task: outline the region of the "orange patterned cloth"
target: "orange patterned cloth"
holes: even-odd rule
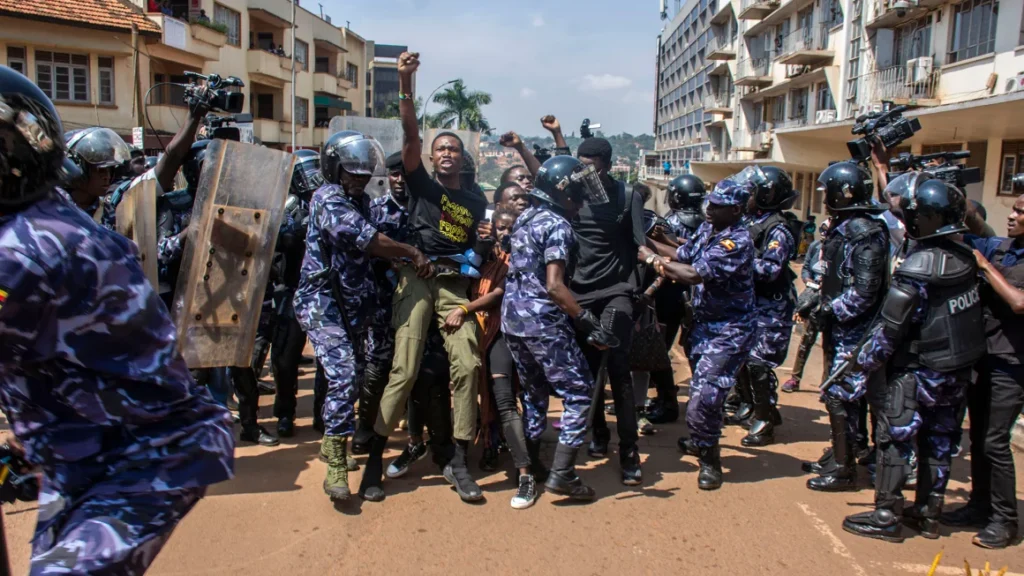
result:
[[[481,363],[479,374],[480,416],[479,439],[486,443],[490,432],[491,424],[495,419],[496,415],[489,383],[490,374],[487,364],[487,352],[500,331],[501,316],[500,307],[476,313],[476,319],[481,329],[480,347]],[[497,248],[492,256],[480,269],[481,277],[471,285],[470,300],[476,300],[503,285],[508,271],[508,263],[509,255]],[[509,376],[515,378],[515,374]]]

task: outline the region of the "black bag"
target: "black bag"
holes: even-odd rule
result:
[[[646,307],[635,324],[629,356],[630,367],[631,371],[652,372],[671,369],[671,364],[663,333],[664,328],[658,323],[654,308]]]

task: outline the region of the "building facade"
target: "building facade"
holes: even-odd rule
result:
[[[366,40],[299,5],[295,8],[294,81],[293,72],[292,4],[287,0],[166,0],[159,4],[150,0],[96,0],[86,3],[56,3],[49,0],[0,0],[0,61],[23,72],[51,95],[68,129],[99,125],[112,127],[130,141],[133,127],[144,126],[146,150],[163,149],[188,114],[182,97],[191,72],[237,77],[244,82],[245,112],[253,116],[253,136],[269,147],[290,149],[294,119],[295,147],[318,148],[327,137],[327,122],[335,115],[363,115],[366,106],[361,81],[367,65]],[[133,58],[133,41],[138,47],[138,58]],[[139,32],[133,37],[133,24]]]
[[[407,46],[378,44],[374,43],[367,51],[368,56],[373,55],[368,64],[366,101],[368,106],[366,116],[373,117],[386,117],[397,116],[397,105],[399,93],[398,58],[402,53],[408,50]]]
[[[796,209],[803,214],[823,214],[822,198],[814,192],[817,175],[830,161],[849,158],[846,142],[855,138],[850,132],[856,116],[880,109],[883,101],[909,106],[906,116],[918,116],[924,128],[895,152],[927,153],[943,150],[971,150],[969,165],[980,168],[984,182],[966,187],[968,196],[987,205],[990,222],[1000,231],[1014,199],[1009,180],[1024,160],[1024,38],[1024,2],[1008,0],[716,0],[691,0],[678,4],[659,40],[656,116],[656,153],[678,170],[688,168],[706,180],[715,181],[751,163],[774,164],[789,170],[802,194]]]

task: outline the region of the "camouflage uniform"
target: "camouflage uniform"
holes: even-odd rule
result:
[[[679,247],[676,256],[680,262],[692,265],[704,280],[693,287],[694,328],[691,334],[691,360],[693,369],[686,420],[694,443],[699,447],[715,446],[721,434],[724,402],[729,391],[736,384],[736,374],[749,354],[754,343],[756,317],[754,312],[753,263],[754,250],[747,230],[740,223],[716,233],[711,224],[706,222],[699,227],[693,240]]]
[[[793,326],[793,317],[796,301],[795,289],[790,286],[790,292],[778,300],[763,294],[757,294],[755,308],[757,319],[755,342],[751,357],[772,368],[778,367],[786,358]],[[776,226],[767,232],[766,247],[760,256],[753,259],[753,271],[755,282],[773,282],[788,271],[790,259],[795,252],[795,241],[784,226]],[[751,225],[762,222],[771,216],[770,212],[752,219]]]
[[[594,383],[590,369],[578,345],[570,318],[549,297],[546,287],[546,268],[549,263],[559,261],[566,263],[567,279],[573,261],[572,254],[576,242],[571,226],[567,220],[546,207],[530,207],[518,218],[513,231],[505,296],[502,302],[502,331],[516,364],[522,388],[521,400],[524,408],[525,432],[528,440],[538,440],[546,427],[549,395],[556,394],[564,400],[559,442],[574,449],[584,442]]]
[[[326,436],[348,436],[354,432],[354,406],[358,384],[362,379],[365,362],[366,323],[369,308],[376,302],[376,290],[366,249],[377,232],[339,185],[327,184],[318,189],[312,196],[301,280],[294,299],[296,317],[308,335],[328,381],[328,391],[323,411]]]
[[[167,311],[143,274],[134,244],[96,224],[90,217],[53,194],[16,213],[0,215],[0,404],[29,460],[43,469],[39,518],[34,539],[31,573],[97,573],[142,574],[180,520],[202,496],[206,486],[233,476],[233,437],[229,413],[213,401],[207,390],[195,384],[177,348],[176,332]]]
[[[391,326],[392,302],[396,284],[386,275],[390,268],[390,262],[376,258],[373,263],[375,281],[377,288],[377,301],[372,312],[372,318],[368,331],[367,354],[370,362],[382,368],[384,373],[389,372],[394,349],[394,330]],[[379,232],[398,242],[404,242],[408,219],[408,213],[405,207],[400,204],[389,194],[371,200],[369,208],[370,222]]]

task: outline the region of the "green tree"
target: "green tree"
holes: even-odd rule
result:
[[[388,103],[380,117],[387,119],[400,119],[399,101],[394,101]],[[414,105],[419,124],[423,125],[423,117],[422,113],[423,105],[423,101],[422,97],[416,97],[414,101]],[[426,119],[426,125],[430,128],[435,128],[439,127],[439,122],[436,115],[431,114],[427,114]]]
[[[466,86],[462,79],[458,79],[448,87],[434,96],[434,102],[444,107],[436,116],[438,123],[444,127],[488,133],[492,130],[486,118],[482,112],[482,107],[492,102],[492,96],[485,92],[467,90]]]

